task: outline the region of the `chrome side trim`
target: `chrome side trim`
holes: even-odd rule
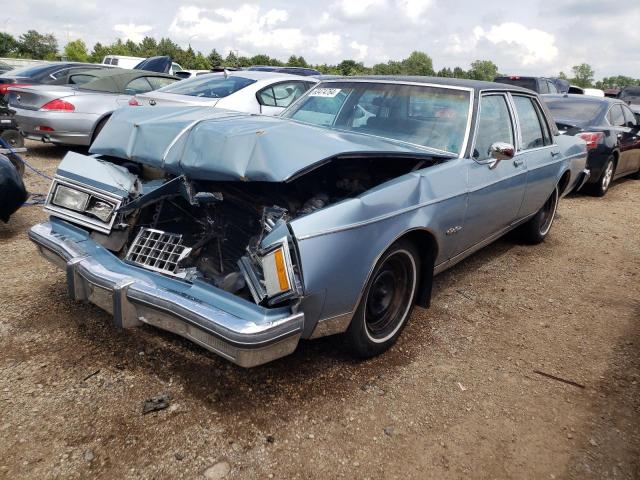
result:
[[[353,311],[327,318],[319,320],[316,325],[309,339],[314,339],[345,332],[348,328],[354,313]]]

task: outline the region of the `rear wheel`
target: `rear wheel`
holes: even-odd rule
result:
[[[538,244],[544,241],[552,226],[556,213],[559,200],[559,191],[557,186],[550,197],[536,214],[528,221],[520,227],[520,232],[523,240],[530,244]]]
[[[615,173],[615,163],[613,157],[609,157],[604,167],[600,179],[596,183],[592,185],[590,193],[596,196],[601,197],[605,195],[610,187],[612,181]]]
[[[20,133],[16,130],[6,130],[0,134],[0,138],[11,148],[20,148],[24,147],[24,139]],[[24,176],[25,167],[24,163],[20,159],[17,154],[8,154],[6,155],[15,167],[21,176]]]
[[[410,316],[416,295],[420,268],[420,257],[414,245],[406,240],[400,240],[392,245],[378,261],[365,288],[363,296],[347,331],[347,338],[354,353],[363,358],[373,357],[389,349],[396,341]]]

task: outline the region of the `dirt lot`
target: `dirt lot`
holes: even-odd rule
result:
[[[351,360],[338,338],[303,343],[293,356],[253,370],[243,370],[177,337],[147,327],[120,333],[110,325],[110,317],[95,307],[72,302],[66,297],[64,274],[40,258],[26,236],[26,228],[46,218],[39,207],[24,207],[8,225],[0,224],[2,286],[0,298],[0,478],[223,478],[351,478],[640,478],[640,180],[619,181],[603,200],[579,195],[563,200],[549,239],[541,246],[527,247],[505,238],[437,278],[432,309],[417,309],[397,346],[385,355],[364,363]],[[51,175],[65,150],[31,142],[28,160]],[[142,415],[144,399],[164,393],[171,394],[171,408]],[[45,192],[49,183],[27,172],[26,181],[32,192]],[[581,383],[584,389],[541,376],[536,369]]]

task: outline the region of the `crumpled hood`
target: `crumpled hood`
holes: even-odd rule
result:
[[[442,152],[363,134],[349,133],[309,125],[286,119],[221,110],[214,111],[209,107],[130,107],[119,109],[114,113],[92,145],[91,153],[127,159],[162,169],[169,173],[200,180],[285,181],[310,168],[340,154],[367,154],[382,153],[401,155],[441,155]]]

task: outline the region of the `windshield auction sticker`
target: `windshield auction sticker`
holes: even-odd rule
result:
[[[316,88],[308,95],[311,97],[335,97],[341,90],[342,89],[336,88]]]

